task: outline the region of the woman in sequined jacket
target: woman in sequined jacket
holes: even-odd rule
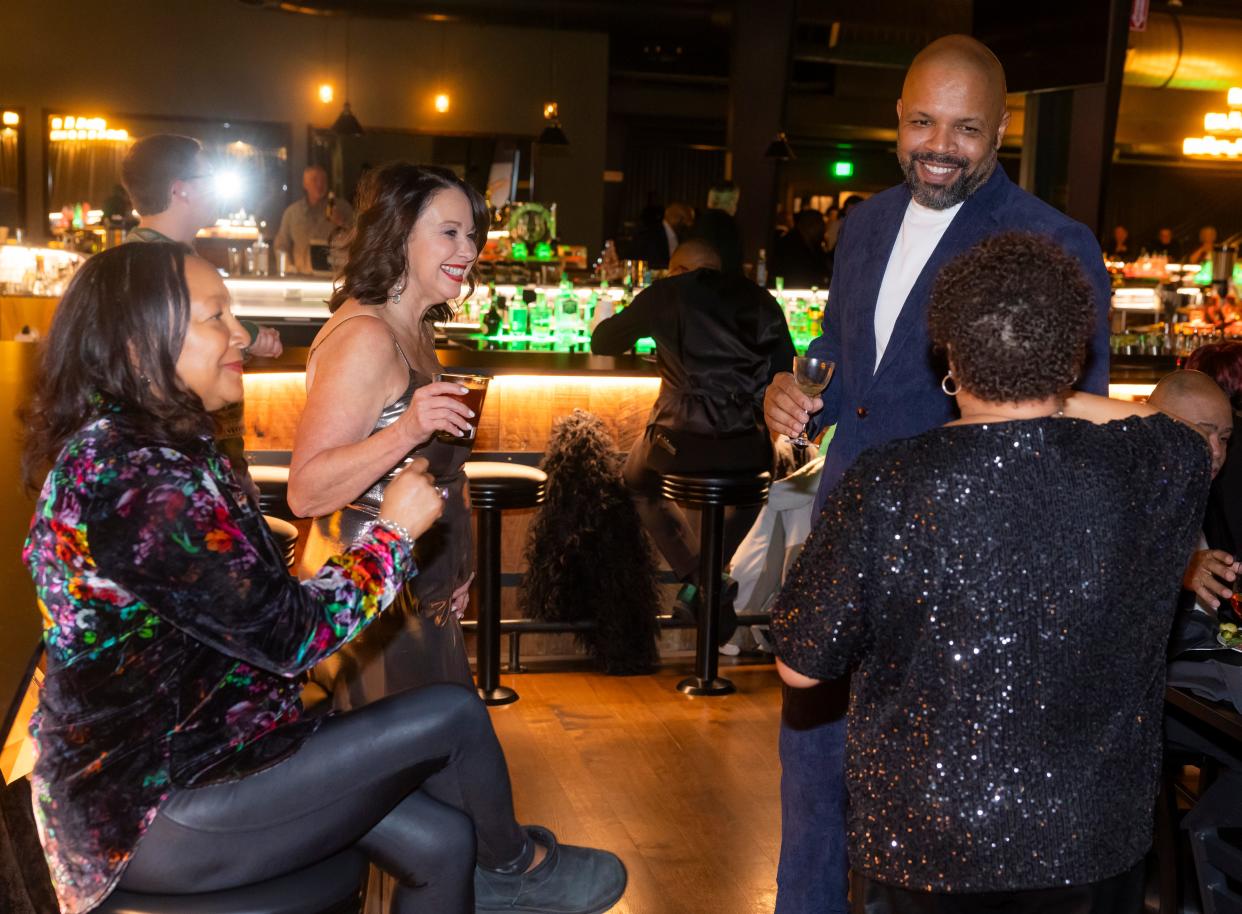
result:
[[[433,525],[444,504],[418,461],[388,487],[377,522],[301,585],[290,574],[260,513],[212,442],[209,412],[241,398],[241,350],[248,336],[231,314],[228,292],[213,268],[173,244],[126,245],[94,256],[82,267],[57,309],[32,401],[27,408],[26,477],[35,486],[47,470],[24,552],[44,617],[48,669],[31,730],[39,752],[32,783],[40,836],[63,913],[84,914],[118,890],[173,895],[235,888],[301,869],[353,846],[397,878],[393,912],[469,912],[504,909],[537,883],[536,910],[596,910],[624,884],[623,870],[610,854],[557,846],[549,831],[515,823],[506,765],[485,709],[471,691],[455,685],[428,686],[349,714],[301,719],[300,674],[353,638],[387,608],[414,569],[412,539]]]
[[[1013,911],[1132,912],[1139,909],[1160,761],[1165,649],[1183,566],[1193,546],[1210,479],[1209,449],[1198,432],[1148,407],[1069,391],[1083,361],[1091,327],[1090,289],[1075,261],[1038,236],[1011,232],[986,240],[945,267],[937,279],[929,311],[932,337],[948,354],[945,394],[955,398],[962,417],[939,429],[863,453],[831,496],[772,614],[781,674],[787,684],[800,688],[852,674],[846,766],[850,803],[849,853],[860,882],[852,896],[856,911]]]

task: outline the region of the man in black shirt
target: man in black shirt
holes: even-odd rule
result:
[[[720,272],[720,253],[704,240],[689,240],[677,247],[670,264],[670,276],[643,291],[626,310],[600,323],[592,335],[592,353],[612,356],[629,350],[639,338],[655,338],[661,387],[644,435],[633,443],[623,474],[643,521],[672,570],[683,583],[698,584],[699,539],[676,504],[661,496],[661,474],[671,472],[736,472],[769,470],[772,444],[762,417],[763,392],[775,373],[789,369],[795,352],[782,310],[773,297],[746,278]],[[758,509],[732,509],[725,521],[725,555],[731,554],[754,521]],[[730,607],[722,608],[721,644],[732,636],[736,623]]]

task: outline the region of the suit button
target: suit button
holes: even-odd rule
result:
[[[868,414],[868,410],[864,407],[859,406],[856,410],[857,417],[861,419],[866,419]]]

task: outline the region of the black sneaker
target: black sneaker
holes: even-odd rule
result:
[[[547,849],[546,857],[531,872],[509,875],[475,867],[475,913],[480,914],[601,914],[613,907],[622,896],[627,882],[626,870],[619,858],[607,851],[559,844],[551,831],[539,826],[525,826],[530,838]]]

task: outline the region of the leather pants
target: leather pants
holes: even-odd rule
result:
[[[519,873],[529,863],[533,849],[515,819],[507,766],[486,709],[471,689],[444,683],[397,694],[354,711],[327,718],[293,755],[273,766],[236,781],[174,791],[160,809],[127,867],[119,886],[127,891],[166,894],[194,893],[236,887],[293,872],[354,845],[398,882],[391,910],[396,914],[470,914],[474,911],[473,880],[475,865]]]

